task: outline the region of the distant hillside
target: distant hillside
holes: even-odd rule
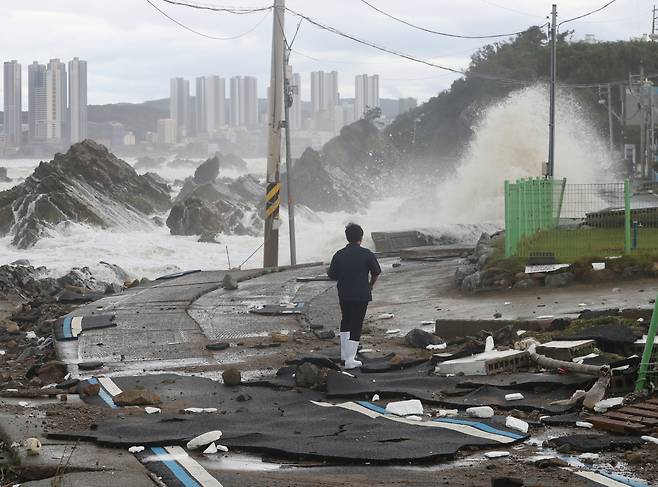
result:
[[[168,98],[165,102],[167,107],[163,109],[163,100],[157,100],[140,104],[122,103],[102,105],[90,105],[88,108],[88,122],[97,123],[118,122],[122,124],[126,130],[132,131],[138,140],[143,140],[146,132],[156,130],[157,120],[163,118],[167,118],[169,115]]]

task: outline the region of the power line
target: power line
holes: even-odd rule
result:
[[[474,72],[465,71],[447,66],[442,65],[426,60],[421,59],[406,53],[382,46],[341,31],[336,28],[323,24],[305,15],[286,7],[286,10],[297,17],[302,18],[312,25],[320,29],[348,39],[360,44],[371,47],[371,48],[415,62],[429,66],[459,74],[471,76],[495,81],[503,83],[519,85],[528,85],[532,81],[510,79]]]
[[[454,38],[473,39],[486,39],[515,36],[524,32],[528,29],[510,33],[487,35],[473,36],[447,33],[430,29],[417,25],[395,16],[377,7],[366,0],[359,0],[364,4],[376,11],[398,22],[418,30],[437,35]]]
[[[235,36],[225,37],[220,37],[207,34],[203,33],[192,28],[184,24],[171,16],[161,9],[150,0],[146,0],[150,5],[168,19],[174,23],[187,30],[197,35],[210,39],[215,40],[219,40],[224,41],[237,39],[246,36],[252,32],[261,25],[268,15],[267,12],[263,17],[258,23],[247,31]]]
[[[256,7],[223,7],[212,5],[192,2],[173,0],[161,0],[172,5],[183,6],[197,9],[228,13],[239,15],[248,14],[270,10],[274,7],[270,6]]]
[[[581,15],[568,19],[559,23],[558,27],[566,23],[574,21],[588,16],[603,10],[604,9],[616,2],[618,0],[611,0],[599,8],[598,8]]]

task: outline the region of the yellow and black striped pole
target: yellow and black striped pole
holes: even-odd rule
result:
[[[264,245],[264,268],[278,268],[279,238],[279,225],[280,192],[281,134],[283,115],[284,85],[284,52],[285,48],[284,35],[285,0],[274,0],[273,17],[273,27],[270,88],[268,122],[268,150]]]

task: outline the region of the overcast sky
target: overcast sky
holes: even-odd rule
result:
[[[264,97],[269,76],[272,17],[270,12],[241,15],[203,11],[170,5],[160,0],[151,0],[178,21],[205,34],[221,37],[243,36],[233,40],[211,40],[187,31],[166,18],[144,0],[1,0],[0,56],[4,60],[17,59],[23,66],[24,86],[27,80],[27,65],[35,60],[45,63],[52,57],[67,61],[76,56],[88,61],[89,104],[140,101],[168,97],[169,78],[179,76],[191,78],[216,73],[226,78],[237,75],[251,75],[259,78],[259,95]],[[309,99],[310,72],[318,69],[339,71],[339,90],[342,97],[354,97],[354,74],[380,74],[380,97],[417,97],[421,102],[448,87],[456,75],[379,52],[321,30],[304,21],[294,44],[291,62],[296,72],[302,73],[302,97]],[[468,65],[470,55],[488,41],[447,38],[414,30],[381,15],[358,0],[287,0],[287,6],[321,22],[376,43],[461,70]],[[553,0],[368,0],[374,5],[408,21],[436,30],[465,35],[483,35],[513,32],[546,22]],[[578,40],[591,33],[601,40],[623,40],[650,32],[653,0],[618,0],[605,10],[569,25]],[[559,21],[601,7],[607,0],[563,0],[558,2]],[[206,4],[257,7],[271,5],[271,0],[203,0]],[[290,16],[286,19],[286,33],[291,38],[298,19]]]

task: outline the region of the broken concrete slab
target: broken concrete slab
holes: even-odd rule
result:
[[[575,334],[563,335],[557,338],[557,340],[595,340],[600,347],[605,351],[610,352],[619,352],[624,350],[628,346],[632,346],[638,337],[636,337],[634,331],[630,328],[626,326],[614,324],[605,324],[603,325],[598,325],[587,328]]]
[[[57,341],[76,340],[80,334],[87,330],[107,328],[117,326],[115,319],[115,315],[70,316],[70,315],[57,320],[53,326],[53,333]]]
[[[643,445],[644,441],[640,438],[636,436],[627,436],[587,433],[585,434],[575,434],[554,438],[547,440],[546,444],[554,448],[559,448],[563,445],[568,445],[571,451],[578,452],[596,452],[614,450],[619,448],[624,449],[632,449]]]
[[[595,340],[556,340],[544,343],[536,347],[536,352],[541,355],[558,360],[572,361],[574,358],[586,355],[594,351],[596,344]]]
[[[437,365],[437,372],[444,375],[449,374],[476,375],[490,375],[505,372],[514,372],[519,368],[528,365],[529,357],[527,351],[511,350],[498,351],[494,350],[467,357],[445,361]]]

